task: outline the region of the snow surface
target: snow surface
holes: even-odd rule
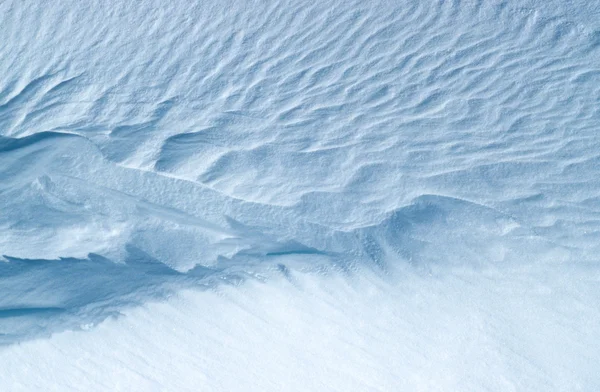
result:
[[[0,3],[0,263],[0,390],[156,391],[600,391],[600,3],[596,1],[225,1],[221,2],[145,1],[8,0]]]

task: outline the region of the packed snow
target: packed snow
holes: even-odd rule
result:
[[[9,0],[0,3],[0,391],[598,391],[600,385],[600,1],[321,1],[301,0],[200,2],[145,0],[135,1]]]

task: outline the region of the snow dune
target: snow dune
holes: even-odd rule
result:
[[[0,2],[0,237],[0,384],[7,390],[337,390],[341,391],[454,390],[574,390],[599,390],[600,252],[600,4],[592,2],[481,1],[267,2],[106,1],[87,4],[66,0],[47,5],[25,0]]]

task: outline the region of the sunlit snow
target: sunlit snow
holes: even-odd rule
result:
[[[0,391],[595,391],[600,389],[600,3],[596,1],[240,1],[208,2],[143,0],[139,1],[11,0],[0,2]]]

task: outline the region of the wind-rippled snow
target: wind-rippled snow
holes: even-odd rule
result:
[[[599,390],[600,294],[600,4],[596,2],[477,1],[273,2],[108,1],[91,3],[63,0],[47,4],[11,0],[0,3],[0,250],[0,361],[2,390],[365,390],[498,390]]]

